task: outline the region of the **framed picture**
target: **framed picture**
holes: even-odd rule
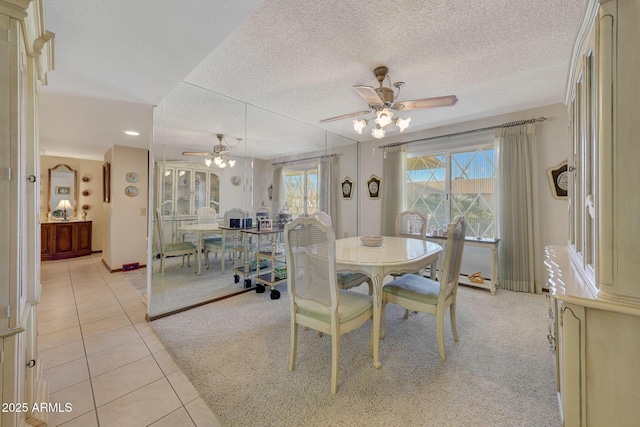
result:
[[[381,193],[381,179],[375,175],[371,175],[371,176],[367,181],[367,188],[370,199],[380,199]]]
[[[106,203],[110,203],[110,163],[106,161],[103,165],[103,201]]]
[[[58,195],[69,195],[71,192],[71,187],[67,186],[56,186],[55,189],[55,194]]]
[[[563,161],[563,162],[554,167],[549,168],[547,171],[552,194],[555,199],[567,199],[568,194],[569,182],[569,173],[567,161]]]
[[[352,197],[354,187],[354,183],[349,177],[345,177],[343,181],[341,182],[342,198],[345,199],[351,199]]]

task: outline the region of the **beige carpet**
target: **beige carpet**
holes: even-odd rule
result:
[[[270,300],[269,294],[247,293],[152,322],[152,327],[180,367],[224,426],[559,426],[552,355],[547,349],[547,302],[544,296],[499,290],[495,297],[487,291],[461,286],[458,297],[458,325],[460,341],[453,343],[449,321],[445,321],[447,361],[443,363],[439,357],[434,317],[423,314],[411,315],[409,320],[402,320],[403,310],[390,304],[387,308],[387,336],[380,345],[381,369],[373,369],[368,351],[370,325],[342,336],[338,394],[330,395],[330,336],[318,337],[315,331],[301,331],[296,371],[289,372],[287,368],[290,335],[288,298],[285,285],[280,300]]]

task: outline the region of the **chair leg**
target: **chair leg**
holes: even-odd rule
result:
[[[452,329],[453,336],[454,338],[454,342],[459,342],[458,335],[456,319],[456,305],[454,301],[450,306],[450,317]]]
[[[438,307],[436,316],[437,332],[437,336],[440,355],[442,360],[446,362],[446,357],[444,345],[444,331],[443,333],[444,325],[444,310],[439,308]]]
[[[294,316],[292,316],[291,325],[291,335],[290,352],[289,367],[289,371],[293,371],[295,368],[295,361],[297,349],[298,330],[298,326],[295,320]]]
[[[331,386],[331,393],[336,395],[337,389],[338,369],[339,361],[340,336],[339,333],[332,335],[332,363]]]
[[[204,251],[205,261],[205,265],[207,270],[208,270],[210,266],[209,263],[209,256],[208,258],[209,251],[207,250]]]
[[[368,286],[369,290],[369,293],[368,293],[370,296],[373,295],[373,283],[372,279],[369,278],[367,281]]]
[[[388,302],[383,299],[382,305],[381,308],[381,315],[380,320],[381,330],[379,336],[381,340],[385,338],[386,332],[386,325],[385,312],[385,308]]]
[[[161,255],[160,260],[160,267],[161,273],[163,276],[164,272],[164,256]]]
[[[220,258],[221,260],[221,273],[224,274],[225,272],[225,259],[224,248]]]

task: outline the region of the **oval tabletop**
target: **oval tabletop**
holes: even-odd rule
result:
[[[385,236],[381,247],[367,247],[362,244],[359,237],[353,237],[336,240],[336,261],[339,263],[355,265],[396,265],[409,264],[441,251],[442,247],[435,243],[417,239]]]

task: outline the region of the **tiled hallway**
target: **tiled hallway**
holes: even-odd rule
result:
[[[49,384],[51,402],[72,403],[72,412],[49,414],[49,427],[126,427],[130,426],[177,427],[211,427],[220,425],[188,380],[179,369],[145,320],[145,305],[142,298],[124,278],[122,273],[109,273],[102,263],[100,255],[59,261],[42,262],[42,288],[41,302],[38,307],[38,356],[44,368],[44,378]]]

